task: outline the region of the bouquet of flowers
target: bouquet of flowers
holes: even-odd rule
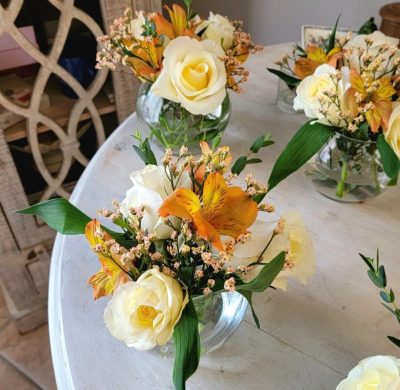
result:
[[[322,180],[333,182],[335,189],[334,196],[339,199],[352,192],[358,200],[363,200],[362,196],[371,193],[376,194],[387,185],[396,183],[400,167],[400,109],[398,105],[400,52],[398,48],[399,39],[388,37],[377,31],[369,35],[359,35],[349,41],[342,50],[343,57],[338,68],[328,64],[319,65],[312,75],[306,77],[297,85],[294,109],[303,109],[305,115],[312,119],[301,127],[282,152],[275,164],[269,182],[270,188],[299,168],[320,150],[315,163],[317,173]]]
[[[336,68],[340,66],[343,55],[343,49],[353,36],[350,30],[346,36],[337,37],[337,32],[338,18],[332,31],[327,39],[314,39],[304,48],[297,44],[294,45],[291,52],[284,55],[274,63],[279,66],[279,70],[272,68],[267,68],[267,70],[276,75],[291,89],[295,89],[303,79],[313,74],[319,65],[328,64]],[[374,18],[371,18],[360,27],[358,34],[370,34],[378,29],[374,22]]]
[[[261,159],[250,157],[273,142],[267,136],[260,136],[253,143],[248,154],[239,158],[231,166],[232,156],[229,147],[211,147],[205,142],[201,143],[202,155],[197,159],[187,153],[187,148],[182,148],[179,156],[174,158],[168,149],[160,165],[149,164],[156,159],[149,146],[148,139],[142,140],[137,148],[141,151],[140,155],[147,164],[145,168],[131,174],[133,185],[122,202],[113,201],[114,210],[103,209],[98,214],[109,219],[119,228],[119,232],[106,228],[96,219],[92,219],[64,199],[58,198],[35,205],[18,212],[38,215],[61,234],[85,234],[91,248],[98,257],[102,268],[89,279],[95,299],[105,296],[112,296],[104,314],[106,326],[114,337],[139,350],[148,350],[167,343],[173,337],[175,356],[173,379],[176,389],[185,389],[185,381],[197,370],[201,349],[202,311],[207,304],[203,301],[200,309],[196,303],[197,298],[209,299],[218,294],[241,294],[251,306],[253,292],[264,292],[270,285],[286,290],[288,277],[294,277],[305,283],[314,272],[315,260],[311,239],[298,213],[293,211],[274,221],[264,221],[258,217],[260,213],[273,213],[273,205],[261,202],[267,190],[248,173],[243,187],[234,183],[248,164],[260,163]],[[260,324],[252,307],[255,323]]]
[[[220,15],[211,13],[208,20],[195,15],[191,9],[191,0],[186,0],[187,10],[176,4],[165,7],[169,15],[169,20],[159,13],[145,13],[141,11],[133,15],[130,9],[110,26],[109,34],[98,39],[104,46],[97,56],[98,66],[114,70],[118,64],[128,67],[143,83],[138,95],[137,110],[139,117],[148,124],[154,136],[164,147],[176,149],[183,145],[198,144],[200,140],[210,140],[225,129],[228,123],[230,112],[229,98],[226,90],[231,89],[239,93],[241,83],[247,80],[249,73],[242,65],[250,55],[261,48],[252,43],[250,35],[242,30],[242,23],[238,21],[231,21]]]

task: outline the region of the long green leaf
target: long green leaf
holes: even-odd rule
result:
[[[35,215],[41,217],[47,224],[58,232],[67,235],[84,234],[87,223],[91,221],[91,218],[78,209],[67,200],[63,198],[55,198],[37,204],[15,212],[21,214]]]
[[[327,40],[326,52],[327,54],[335,47],[336,33],[339,20],[340,18],[340,14],[337,19],[333,29],[330,35]]]
[[[279,70],[272,68],[267,68],[268,71],[276,75],[277,76],[289,86],[287,87],[293,88],[297,87],[301,80],[297,78],[287,74]]]
[[[258,329],[260,329],[260,323],[257,315],[254,309],[252,302],[252,293],[251,291],[243,290],[238,290],[238,294],[239,293],[245,297],[248,302],[250,306],[254,321]]]
[[[377,146],[382,160],[383,168],[386,174],[390,179],[394,179],[398,176],[400,168],[400,161],[398,157],[391,147],[387,142],[383,135],[384,134],[379,134],[377,141]]]
[[[301,127],[285,147],[276,161],[268,181],[268,187],[269,191],[279,183],[306,163],[313,155],[317,153],[328,140],[333,133],[333,128],[329,126],[319,123],[311,124],[311,120]]]
[[[198,330],[198,318],[192,299],[189,297],[189,301],[185,308],[179,321],[174,330],[175,359],[173,373],[173,380],[176,390],[185,390],[185,384],[187,379],[197,370],[200,358],[200,338]]]
[[[266,290],[281,271],[284,265],[286,255],[284,251],[282,251],[270,262],[263,266],[259,274],[252,280],[248,283],[246,283],[236,286],[236,290],[239,292],[244,291],[242,290],[253,292],[262,292]]]

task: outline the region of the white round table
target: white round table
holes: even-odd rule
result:
[[[400,279],[400,267],[397,268],[400,226],[400,187],[390,189],[380,196],[362,204],[342,204],[319,195],[300,171],[290,177],[270,193],[269,200],[277,207],[276,217],[294,207],[301,212],[313,236],[317,259],[317,272],[306,287],[291,281],[287,292],[273,291],[255,295],[255,307],[261,322],[261,331],[256,328],[249,313],[239,329],[223,347],[201,359],[199,370],[188,380],[188,389],[260,389],[331,390],[359,360],[371,355],[384,354],[400,355],[399,351],[386,339],[385,335],[396,335],[397,323],[380,303],[378,292],[367,277],[365,265],[358,256],[359,252],[373,256],[379,245],[382,261],[386,266],[389,282],[396,286]],[[93,301],[91,288],[87,284],[88,278],[99,269],[99,263],[83,236],[58,236],[55,243],[51,266],[49,300],[49,322],[53,362],[59,390],[72,389],[172,389],[172,361],[129,348],[109,334],[103,322],[103,310],[109,298]],[[265,70],[291,46],[285,44],[269,47],[250,58],[247,64],[251,74],[242,94],[232,94],[232,118],[222,141],[237,154],[247,151],[250,143],[258,135],[269,130],[277,144],[261,151],[262,164],[250,166],[256,177],[265,181],[279,152],[305,119],[301,114],[283,114],[275,104],[278,79]],[[129,173],[143,167],[132,148],[134,129],[145,130],[133,113],[112,135],[95,155],[76,186],[71,201],[90,216],[96,216],[96,211],[104,206],[109,207],[113,198],[122,200],[130,184]]]

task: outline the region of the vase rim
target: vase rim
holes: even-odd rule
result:
[[[344,134],[339,131],[335,130],[334,133],[334,135],[342,138],[345,138],[353,142],[356,142],[362,144],[376,144],[376,141],[370,140],[364,140],[352,137],[348,135]]]

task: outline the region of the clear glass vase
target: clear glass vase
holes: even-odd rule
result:
[[[207,115],[195,115],[190,113],[179,104],[155,95],[151,91],[151,84],[146,82],[141,84],[137,97],[137,103],[136,107],[138,118],[149,126],[154,140],[165,149],[170,147],[176,155],[183,144],[188,147],[191,153],[195,153],[199,152],[199,141],[203,140],[209,141],[218,135],[223,133],[229,122],[231,111],[231,106],[228,92],[222,104],[213,112]]]
[[[236,292],[224,292],[220,293],[205,296],[197,296],[193,300],[199,320],[199,329],[201,344],[201,354],[203,355],[216,349],[223,345],[226,340],[232,335],[239,326],[243,320],[248,306],[247,300],[240,294]],[[152,351],[164,357],[171,358],[174,356],[174,346],[171,339],[166,345],[154,348]]]
[[[383,169],[379,152],[378,153],[376,142],[359,140],[344,135],[340,133],[335,133],[331,138],[313,158],[309,163],[309,168],[306,173],[311,180],[313,184],[320,193],[334,200],[346,202],[362,202],[369,198],[374,197],[381,193],[387,186],[390,180],[384,172]]]
[[[289,88],[287,84],[281,79],[279,77],[278,82],[278,87],[276,99],[276,103],[279,109],[284,112],[290,114],[294,114],[298,113],[295,109],[294,111],[293,105],[294,99],[296,95],[296,89],[294,88]]]

